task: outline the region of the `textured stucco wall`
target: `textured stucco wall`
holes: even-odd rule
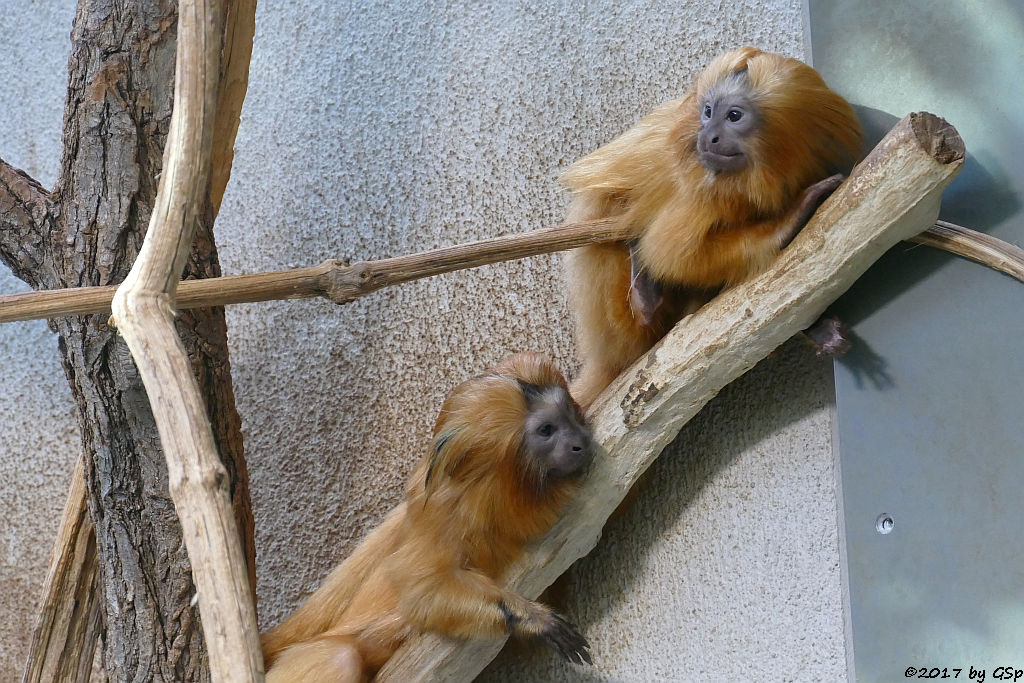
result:
[[[4,519],[0,524],[0,681],[18,681],[29,642],[35,614],[74,461],[81,449],[71,393],[61,368],[55,338],[44,321],[0,325],[0,513]],[[4,46],[0,64],[0,156],[51,188],[59,171],[63,102],[67,79],[68,40],[74,3],[50,1],[27,3],[0,3],[0,46]],[[29,290],[0,264],[0,294]]]
[[[376,258],[556,223],[566,203],[554,180],[571,160],[607,141],[657,103],[678,95],[711,54],[747,42],[800,57],[803,53],[802,2],[765,0],[733,3],[514,3],[487,9],[472,3],[416,3],[402,9],[331,2],[261,3],[249,93],[238,138],[235,169],[216,231],[226,274],[310,265],[332,257]],[[598,549],[573,570],[567,608],[595,647],[595,667],[573,672],[543,652],[522,662],[506,653],[485,674],[487,680],[840,680],[844,661],[831,447],[830,369],[793,343],[721,393],[656,465],[656,474],[629,513],[613,522]],[[278,621],[397,499],[447,389],[512,350],[542,350],[573,370],[570,324],[560,286],[559,256],[493,266],[382,291],[342,308],[321,301],[240,305],[229,310],[233,371],[252,478],[259,555],[261,621],[265,627]],[[45,325],[0,328],[8,352],[0,360],[7,393],[0,450],[0,495],[11,500],[0,596],[14,638],[0,650],[0,678],[7,679],[20,660],[50,544],[75,440],[68,396]],[[0,119],[0,154],[51,181],[56,168],[69,8],[54,8],[53,26],[15,51],[45,78],[45,87],[26,84],[17,64],[0,64],[0,107],[17,115]],[[25,33],[33,12],[52,1],[8,9],[0,19],[3,35]],[[27,129],[45,164],[10,140]],[[23,464],[32,461],[38,486]]]

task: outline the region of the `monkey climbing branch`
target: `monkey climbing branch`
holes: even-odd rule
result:
[[[316,266],[273,272],[184,281],[178,287],[176,306],[182,309],[286,299],[325,297],[337,303],[346,303],[381,288],[453,271],[598,243],[620,241],[628,237],[620,226],[609,220],[596,220],[559,226],[452,246],[415,254],[373,261],[360,261],[350,265],[342,260],[328,260]],[[64,289],[0,295],[0,323],[65,316],[109,313],[115,286]],[[1024,249],[987,235],[945,221],[937,221],[932,228],[907,240],[947,251],[990,267],[1024,282]]]
[[[764,273],[724,292],[695,313],[683,319],[667,336],[608,387],[589,412],[595,438],[606,453],[596,458],[575,503],[506,578],[506,587],[532,599],[598,542],[605,521],[634,482],[694,415],[728,383],[740,376],[796,332],[806,327],[890,247],[935,223],[942,191],[963,166],[964,145],[954,128],[934,115],[921,113],[904,117],[824,204],[788,248]],[[387,663],[376,678],[380,683],[471,680],[499,650],[501,642],[449,640],[427,633],[406,643]]]

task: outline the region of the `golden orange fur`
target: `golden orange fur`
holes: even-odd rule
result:
[[[549,360],[535,354],[517,354],[486,373],[458,385],[444,403],[434,429],[432,445],[409,479],[405,500],[385,520],[293,615],[262,636],[269,682],[358,681],[370,678],[408,637],[422,631],[434,631],[458,638],[493,638],[510,633],[543,636],[576,661],[589,661],[585,642],[571,626],[546,607],[508,591],[495,582],[520,555],[528,541],[549,529],[574,491],[579,474],[589,461],[590,440],[578,408],[569,397],[565,380]],[[558,389],[544,396],[565,397],[553,410],[567,411],[565,427],[576,430],[586,450],[577,470],[566,476],[549,476],[525,446],[525,431],[531,412],[528,390],[538,394],[553,387]]]
[[[838,170],[846,170],[859,154],[861,130],[850,104],[828,88],[815,70],[797,60],[747,47],[718,56],[698,78],[694,89],[683,98],[664,104],[620,137],[572,165],[561,179],[574,196],[569,212],[569,222],[619,216],[637,239],[637,255],[650,277],[665,286],[665,302],[648,325],[638,319],[630,304],[630,254],[625,244],[587,246],[570,254],[568,266],[570,297],[576,313],[578,346],[583,365],[572,394],[585,409],[623,369],[653,345],[678,319],[699,307],[724,286],[735,284],[764,269],[791,237],[804,190]],[[751,140],[748,167],[734,173],[715,173],[702,166],[696,151],[702,102],[711,90],[735,74],[744,73],[745,94],[758,109],[762,123]]]

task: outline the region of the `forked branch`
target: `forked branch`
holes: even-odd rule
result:
[[[33,634],[22,683],[89,681],[91,673],[91,663],[99,632],[99,619],[96,578],[97,562],[94,528],[87,514],[81,461],[75,471],[43,593],[42,605]],[[215,214],[231,171],[234,142],[246,89],[253,41],[255,14],[255,0],[227,0],[224,46],[221,55],[221,84],[219,92],[210,184],[210,202]],[[108,311],[115,287],[105,288],[103,313]],[[255,586],[254,560],[249,562],[250,586]],[[38,186],[33,197],[37,204],[46,197]],[[0,174],[10,172],[10,168],[4,168],[0,159]],[[9,220],[18,215],[0,213]]]
[[[199,209],[207,201],[225,16],[221,3],[214,0],[182,0],[179,5],[177,53],[173,111],[156,200],[146,237],[134,266],[114,297],[111,316],[128,345],[147,391],[167,461],[169,488],[182,528],[196,586],[213,681],[262,681],[263,671],[255,610],[246,561],[231,504],[227,472],[219,458],[209,420],[185,350],[175,330],[173,309],[178,284],[195,230]]]

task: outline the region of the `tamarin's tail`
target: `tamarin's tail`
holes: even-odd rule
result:
[[[397,544],[400,529],[405,517],[406,504],[402,503],[393,509],[379,526],[360,542],[352,554],[331,572],[320,587],[293,613],[283,622],[264,633],[261,637],[265,666],[269,667],[284,648],[318,635],[329,629],[332,624],[336,623],[372,570],[394,551]]]

